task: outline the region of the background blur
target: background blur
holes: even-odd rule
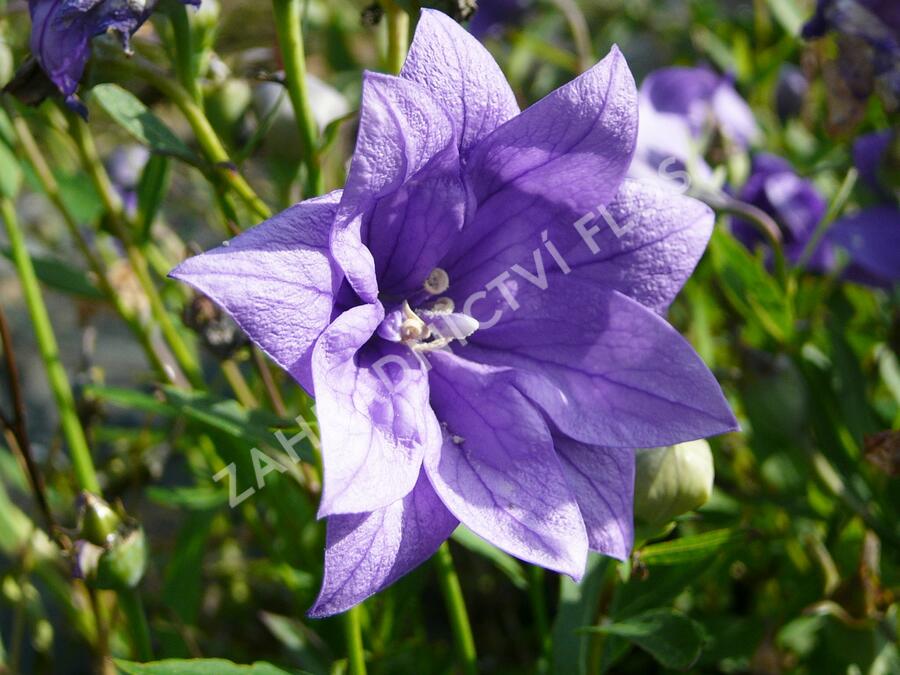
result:
[[[794,276],[788,289],[775,283],[760,254],[736,246],[723,216],[709,253],[672,309],[671,319],[712,367],[742,422],[743,432],[712,440],[717,489],[705,507],[662,530],[647,531],[629,564],[596,559],[583,586],[521,564],[462,533],[452,545],[474,629],[482,672],[658,672],[666,668],[639,640],[573,632],[571,627],[625,619],[647,609],[676,608],[697,623],[701,652],[689,671],[740,673],[900,673],[897,614],[900,589],[900,451],[897,436],[875,434],[900,427],[900,292],[809,273]],[[225,354],[245,374],[257,399],[265,399],[253,357],[226,321],[197,332],[178,326],[200,350],[209,393],[195,396],[159,389],[134,337],[99,295],[59,215],[27,168],[16,208],[36,262],[62,354],[110,501],[118,498],[145,527],[152,552],[142,591],[160,658],[219,657],[321,673],[345,669],[341,623],[303,618],[318,591],[325,528],[315,520],[315,482],[305,475],[269,475],[266,488],[236,510],[228,509],[226,484],[213,482],[210,456],[238,463],[240,491],[253,483],[249,447],[272,447],[271,431],[304,410],[298,390],[276,373],[288,415],[248,410],[235,402],[218,365]],[[854,101],[825,84],[821,73],[837,58],[834,39],[805,43],[798,35],[813,6],[800,0],[717,2],[710,0],[549,0],[493,3],[481,0],[485,14],[498,4],[497,22],[482,18],[479,33],[504,70],[523,106],[561,85],[619,44],[638,82],[656,67],[705,64],[731,77],[754,111],[763,136],[750,151],[723,156],[714,147],[706,158],[735,192],[746,182],[753,154],[763,149],[784,157],[831,202],[852,165],[851,142],[864,132],[897,127],[897,114],[876,96]],[[205,0],[193,28],[210,45],[203,82],[207,116],[252,185],[270,206],[280,210],[298,199],[296,175],[299,144],[287,99],[272,78],[280,70],[271,7],[265,1]],[[93,667],[87,629],[79,621],[89,597],[70,586],[67,567],[34,551],[40,519],[25,476],[8,448],[0,442],[0,653],[26,673],[84,673]],[[385,29],[373,8],[347,0],[309,1],[303,26],[317,118],[330,144],[325,154],[327,189],[339,186],[352,149],[362,69],[384,69]],[[454,673],[451,633],[432,570],[427,564],[363,605],[363,623],[370,673]],[[27,405],[29,433],[61,525],[74,529],[76,495],[53,401],[13,265],[0,255],[0,304],[9,319]],[[167,194],[145,239],[152,243],[151,267],[174,314],[197,304],[184,288],[162,281],[166,266],[231,236],[208,182],[184,161],[170,161]],[[28,119],[61,187],[63,200],[79,221],[103,233],[103,206],[46,103]],[[92,97],[85,95],[100,153],[123,195],[135,191],[146,157],[134,139]],[[0,0],[0,84],[27,55],[29,23],[26,3]],[[117,78],[193,149],[192,132],[172,104],[139,81]],[[119,293],[140,312],[148,311],[121,252],[108,237],[103,241]],[[160,37],[167,23],[154,19],[134,38],[137,54],[166,64]],[[778,110],[779,90],[790,64],[805,80],[788,115]],[[110,636],[113,653],[128,657],[126,633],[114,630]],[[846,207],[862,206],[870,196],[856,188]],[[0,389],[0,409],[11,410],[5,383]],[[103,68],[94,68],[87,82],[106,80]]]

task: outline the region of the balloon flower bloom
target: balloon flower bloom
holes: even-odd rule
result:
[[[665,310],[694,268],[710,236],[714,214],[692,199],[627,180],[637,134],[637,96],[632,74],[617,48],[588,71],[523,111],[497,65],[477,40],[441,13],[425,10],[400,77],[373,73],[364,75],[358,138],[344,189],[296,205],[221,247],[186,261],[172,273],[219,303],[263,350],[315,397],[320,426],[324,475],[319,515],[328,519],[323,588],[310,616],[326,616],[345,610],[390,584],[430,557],[460,523],[514,557],[580,579],[589,549],[618,558],[628,557],[633,537],[634,449],[668,445],[734,430],[735,419],[714,377],[688,343],[662,318]]]

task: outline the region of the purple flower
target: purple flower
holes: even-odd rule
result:
[[[653,182],[682,192],[690,181],[709,182],[713,172],[703,158],[704,148],[712,132],[717,130],[736,147],[744,148],[759,135],[752,111],[734,89],[729,78],[723,77],[704,67],[668,67],[651,72],[645,79],[639,92],[639,110],[640,124],[634,160],[628,175],[643,182]]]
[[[75,92],[90,54],[90,40],[112,29],[120,35],[126,48],[131,35],[148,19],[156,4],[156,0],[28,0],[32,21],[30,44],[32,53],[46,74],[66,98],[70,105],[81,108],[75,97]],[[199,5],[201,0],[181,0],[187,4]]]
[[[732,80],[704,67],[668,67],[651,72],[643,82],[641,89],[641,99],[647,101],[656,112],[674,114],[685,119],[692,135],[698,137],[717,129],[727,140],[740,147],[746,147],[758,137],[759,132],[752,111],[734,88]]]
[[[105,162],[106,168],[113,185],[120,196],[127,212],[132,214],[136,211],[138,203],[138,196],[137,192],[141,177],[145,167],[150,158],[150,152],[145,146],[136,144],[118,146],[110,155]]]
[[[861,99],[867,98],[872,89],[871,78],[875,77],[895,108],[900,98],[900,4],[893,0],[819,0],[814,15],[803,27],[802,36],[807,39],[817,39],[832,31],[849,39],[840,46],[839,64],[850,89]],[[853,41],[862,46],[867,55],[855,56]],[[859,60],[865,60],[867,69],[865,73],[861,73],[857,64]]]
[[[857,211],[834,222],[809,261],[809,268],[821,272],[832,272],[837,264],[836,249],[844,249],[849,256],[849,262],[843,273],[844,278],[871,286],[888,287],[900,279],[900,212],[894,204],[882,204]],[[827,210],[827,203],[811,182],[798,176],[787,161],[774,155],[760,154],[754,158],[751,176],[740,192],[741,200],[757,206],[774,218],[781,227],[786,257],[794,263],[798,262]],[[735,218],[732,222],[732,231],[749,249],[762,244],[764,239],[751,224]],[[878,138],[863,138],[863,151],[859,151],[859,144],[855,147],[858,168],[863,176],[872,158],[868,151],[873,149]]]
[[[432,555],[460,521],[486,540],[523,560],[581,578],[589,548],[622,559],[632,547],[633,448],[666,445],[735,429],[735,420],[713,376],[687,342],[661,317],[704,251],[714,219],[709,209],[694,200],[623,179],[632,157],[637,128],[637,91],[619,50],[521,113],[510,88],[485,48],[445,15],[424,10],[401,77],[365,74],[357,145],[344,190],[301,203],[221,247],[185,262],[173,274],[222,304],[256,343],[316,397],[325,478],[319,515],[328,519],[324,582],[311,616],[325,616],[345,610],[398,579]]]
[[[770,215],[781,227],[786,257],[793,262],[798,261],[817,226],[827,211],[827,203],[812,183],[798,175],[787,161],[774,155],[762,153],[754,156],[751,174],[739,195],[740,199],[761,209]],[[733,219],[732,231],[749,249],[765,241],[754,226],[740,219]],[[833,256],[829,247],[824,245],[819,247],[811,262],[814,269],[827,270],[833,263]]]
[[[862,135],[855,140],[852,150],[854,163],[864,184],[884,201],[890,200],[890,189],[880,175],[887,157],[894,133],[890,130],[885,130]]]
[[[851,256],[845,274],[848,279],[878,287],[889,287],[900,280],[900,209],[887,181],[882,179],[881,171],[887,159],[894,132],[887,130],[868,134],[858,138],[853,147],[854,162],[862,180],[877,198],[877,203],[838,219],[832,226],[827,237],[828,243],[843,249]]]
[[[531,4],[529,0],[478,0],[477,8],[468,26],[470,32],[480,39],[501,32],[504,27],[517,25],[522,21]]]
[[[843,217],[834,223],[827,237],[829,243],[845,250],[850,258],[850,263],[845,271],[845,276],[850,280],[876,287],[890,288],[900,280],[900,210],[894,205],[875,205]]]
[[[798,116],[802,111],[805,99],[809,88],[809,84],[802,70],[793,64],[785,64],[780,70],[775,92],[775,109],[780,121],[784,123],[791,118]]]

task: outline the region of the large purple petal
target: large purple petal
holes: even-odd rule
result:
[[[550,432],[540,414],[512,384],[509,372],[472,364],[449,353],[432,353],[432,403],[446,434],[442,450],[426,456],[425,467],[433,486],[448,509],[472,531],[503,550],[526,561],[565,573],[577,579],[583,574],[587,552],[587,539],[582,518],[554,451]]]
[[[325,331],[314,348],[313,365],[317,411],[321,432],[324,482],[319,516],[369,512],[385,507],[407,495],[416,483],[424,454],[440,446],[440,428],[429,404],[428,376],[423,366],[405,346],[371,338],[385,315],[381,305],[361,305],[342,314]]]
[[[429,558],[457,527],[458,521],[442,503],[422,470],[414,488],[406,497],[386,507],[369,513],[332,516],[328,518],[324,576],[320,595],[308,615],[314,618],[330,616],[346,610],[388,586]]]
[[[834,224],[827,238],[835,244],[846,249],[850,255],[852,266],[857,268],[888,285],[900,280],[900,211],[896,207],[884,205],[871,207],[842,218]]]
[[[245,333],[280,366],[291,374],[308,391],[312,394],[311,356],[313,345],[330,321],[337,281],[328,249],[329,235],[341,193],[336,192],[300,203],[221,246],[201,255],[188,259],[171,273],[171,277],[185,282],[211,298],[231,315]]]
[[[332,240],[332,252],[351,285],[365,302],[377,300],[380,281],[388,286],[413,282],[421,284],[448,248],[463,219],[465,198],[458,167],[457,133],[447,111],[426,88],[413,81],[386,75],[366,73],[363,88],[359,133]]]
[[[516,261],[518,253],[511,250],[523,241],[536,240],[544,229],[567,228],[584,214],[613,199],[631,162],[637,131],[637,108],[634,81],[621,53],[614,47],[609,55],[590,70],[547,96],[496,130],[474,149],[465,171],[479,206],[474,219],[469,223],[443,265],[451,274],[451,282],[463,290],[474,290]]]
[[[475,333],[461,352],[469,359],[496,366],[516,367],[524,392],[540,405],[564,434],[583,442],[596,445],[630,448],[663,446],[735,430],[736,422],[716,380],[690,345],[656,313],[622,294],[571,278],[542,291],[538,289],[517,293],[518,311],[508,308],[498,324]]]
[[[519,112],[515,97],[500,69],[488,51],[471,35],[444,13],[423,8],[410,50],[400,76],[417,82],[428,88],[452,113],[459,133],[459,147],[463,157],[479,141]]]
[[[632,549],[634,538],[634,524],[633,507],[635,468],[635,450],[625,448],[607,448],[580,443],[562,435],[554,435],[554,443],[569,485],[575,494],[586,526],[590,550],[621,560],[627,559]]]
[[[605,288],[618,290],[650,308],[661,313],[667,309],[700,260],[712,233],[714,214],[705,204],[662,187],[625,180],[615,198],[598,218],[583,225],[569,249],[560,252],[572,270],[572,278],[586,280]],[[566,284],[563,272],[551,260],[545,249],[540,254],[552,272],[548,285]]]

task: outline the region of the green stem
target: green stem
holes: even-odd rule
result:
[[[238,401],[245,407],[250,410],[258,408],[259,404],[235,361],[230,358],[221,362],[221,368],[226,379],[237,397]]]
[[[175,384],[175,379],[157,351],[150,336],[132,310],[125,305],[119,293],[115,291],[100,260],[90,248],[76,221],[62,199],[58,184],[51,170],[39,148],[25,120],[17,115],[12,115],[17,148],[25,156],[32,167],[45,194],[61,215],[68,231],[97,281],[102,292],[139,341],[152,367],[165,380]]]
[[[361,631],[359,612],[359,606],[349,609],[343,616],[345,637],[348,651],[348,672],[352,675],[366,675],[365,657]]]
[[[717,194],[706,191],[701,191],[693,195],[714,209],[726,213],[736,215],[750,222],[765,238],[773,253],[775,275],[782,287],[786,288],[788,284],[787,267],[782,242],[781,230],[778,225],[767,213],[755,206],[736,199],[724,193]]]
[[[477,659],[474,641],[468,616],[458,577],[456,573],[449,545],[445,542],[438,550],[435,556],[435,561],[440,585],[450,618],[458,660],[463,672],[467,675],[475,675],[477,671]]]
[[[544,585],[544,570],[532,564],[529,568],[529,593],[535,620],[535,629],[540,650],[540,671],[546,670],[547,656],[550,652],[551,640]]]
[[[148,662],[153,660],[153,653],[150,632],[141,597],[137,589],[127,589],[117,593],[120,608],[125,615],[132,637],[132,642],[135,655],[140,662]]]
[[[410,22],[408,13],[396,4],[395,0],[385,0],[386,19],[388,35],[388,42],[386,66],[389,72],[398,74],[401,70],[407,54]]]
[[[24,235],[19,226],[14,206],[9,199],[3,197],[0,201],[0,214],[5,222],[13,259],[19,275],[26,304],[30,313],[39,350],[46,369],[51,388],[59,410],[62,428],[70,450],[75,476],[81,489],[94,493],[99,493],[100,487],[84,431],[77,413],[75,401],[67,375],[60,359],[58,346],[47,309],[42,296],[31,258],[27,250]]]
[[[179,365],[192,385],[201,390],[204,386],[202,373],[193,354],[178,331],[152,279],[147,261],[140,249],[131,239],[121,200],[115,190],[104,168],[87,125],[82,119],[73,113],[68,113],[70,130],[75,141],[84,166],[108,213],[113,232],[125,249],[127,257],[134,273],[149,301],[152,314]]]
[[[307,196],[313,196],[324,192],[324,186],[318,144],[318,127],[314,117],[307,89],[305,56],[302,29],[302,0],[273,0],[275,24],[285,72],[286,85],[293,106],[302,146],[307,173]]]
[[[194,50],[192,30],[186,7],[182,2],[170,2],[166,9],[173,28],[176,73],[179,82],[191,96],[196,104],[202,108],[203,102],[201,90],[197,79],[194,58]]]
[[[111,60],[97,59],[106,67],[127,76],[135,76],[144,80],[173,102],[180,110],[191,127],[197,141],[206,159],[215,166],[216,176],[226,184],[250,209],[256,217],[267,219],[272,215],[270,210],[240,173],[231,161],[225,148],[202,109],[193,100],[190,93],[164,73],[153,66],[136,57],[129,60]]]
[[[825,215],[817,226],[812,236],[803,250],[795,269],[798,273],[805,269],[814,254],[836,218],[843,210],[858,179],[858,171],[854,168],[850,168],[830,205]]]

